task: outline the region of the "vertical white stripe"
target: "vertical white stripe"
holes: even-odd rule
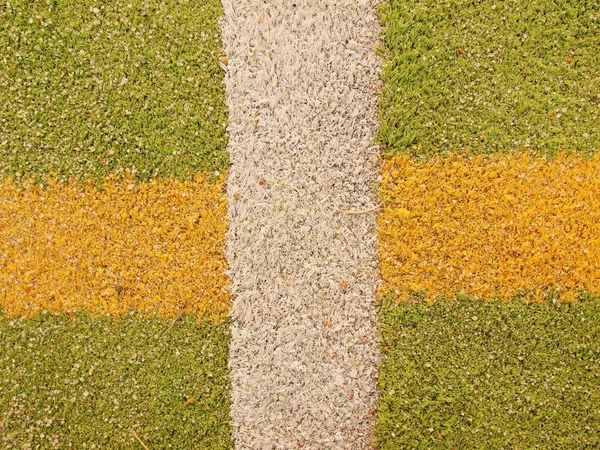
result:
[[[232,164],[228,182],[231,220],[227,253],[233,285],[232,338],[230,357],[234,437],[237,449],[366,449],[372,445],[376,388],[377,349],[375,299],[378,283],[376,213],[350,214],[339,210],[371,210],[375,207],[378,172],[377,148],[374,144],[379,63],[374,53],[379,31],[373,0],[223,0],[226,17],[222,26],[225,51],[228,58],[226,81],[230,116],[229,149]]]

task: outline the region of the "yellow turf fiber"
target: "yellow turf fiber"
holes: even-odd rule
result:
[[[230,302],[223,245],[228,224],[223,176],[216,184],[209,183],[204,176],[199,175],[193,180],[183,182],[171,180],[142,184],[133,182],[131,178],[109,178],[102,191],[89,184],[85,189],[78,183],[60,184],[52,182],[47,190],[31,184],[21,191],[9,180],[0,182],[0,305],[8,316],[30,316],[46,311],[54,313],[86,310],[93,314],[122,315],[133,310],[147,316],[156,313],[161,317],[173,317],[183,313],[207,314],[212,318],[221,318],[229,312]]]
[[[421,163],[404,156],[385,161],[382,168],[383,181],[381,194],[385,204],[378,220],[382,277],[384,284],[382,294],[393,293],[401,300],[407,300],[412,292],[424,293],[428,300],[465,295],[486,299],[497,298],[508,300],[519,294],[532,301],[543,301],[553,290],[558,290],[558,298],[565,301],[573,301],[579,290],[600,295],[600,158],[597,154],[592,159],[566,154],[547,160],[526,154],[499,155],[486,156],[456,156],[446,159],[440,158]]]

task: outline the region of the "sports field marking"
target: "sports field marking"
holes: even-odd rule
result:
[[[33,316],[45,311],[53,313],[87,310],[94,315],[120,316],[134,310],[143,315],[157,314],[162,317],[175,317],[181,314],[208,315],[216,319],[225,318],[230,308],[229,283],[226,273],[227,265],[223,249],[227,225],[227,203],[224,193],[224,177],[217,183],[209,183],[205,176],[199,175],[193,180],[181,181],[170,180],[136,183],[130,178],[107,180],[102,191],[91,183],[85,190],[77,181],[67,184],[53,183],[46,189],[30,183],[22,191],[11,181],[0,181],[0,305],[8,316]]]
[[[424,294],[427,299],[449,298],[459,295],[486,299],[499,298],[507,301],[518,295],[537,302],[550,297],[573,301],[581,290],[600,295],[600,157],[588,159],[575,154],[558,156],[547,160],[526,155],[497,155],[486,157],[455,157],[419,163],[403,157],[384,162],[381,195],[386,200],[379,218],[380,253],[384,295],[389,292],[406,301],[412,293]]]
[[[336,211],[370,209],[376,204],[377,150],[373,140],[376,126],[375,94],[378,77],[378,61],[374,54],[379,28],[371,0],[282,1],[226,0],[223,40],[228,60],[226,80],[230,116],[229,149],[232,164],[228,181],[231,223],[227,253],[232,281],[232,340],[230,354],[232,385],[232,414],[235,443],[238,449],[367,449],[372,445],[376,391],[377,342],[374,300],[378,288],[375,213],[355,215]]]

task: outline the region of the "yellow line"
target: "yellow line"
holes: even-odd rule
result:
[[[382,197],[388,199],[378,220],[382,277],[384,282],[383,294],[393,292],[401,299],[408,299],[412,292],[426,292],[429,299],[465,294],[488,299],[496,297],[507,300],[521,294],[534,301],[543,300],[551,290],[557,289],[561,300],[572,301],[580,289],[600,295],[600,156],[588,159],[574,155],[562,155],[548,161],[527,155],[495,155],[488,157],[456,157],[419,163],[403,157],[386,161],[383,165]]]
[[[195,180],[183,182],[172,180],[142,184],[135,183],[129,178],[108,180],[102,192],[88,185],[85,190],[75,183],[65,184],[54,183],[46,190],[30,185],[21,192],[9,181],[0,182],[0,304],[8,315],[30,316],[42,312],[69,312],[87,310],[94,314],[121,315],[133,310],[149,315],[156,313],[162,317],[176,317],[182,313],[208,314],[212,317],[223,317],[229,310],[230,302],[223,245],[228,224],[226,199],[224,193],[224,177],[215,185],[199,175]]]

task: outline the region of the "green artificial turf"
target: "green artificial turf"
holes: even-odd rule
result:
[[[138,180],[170,177],[185,179],[198,172],[208,172],[214,179],[215,171],[223,172],[227,167],[226,138],[227,117],[218,20],[222,13],[220,0],[175,0],[166,2],[155,0],[127,0],[104,2],[89,0],[15,0],[0,2],[0,164],[0,176],[22,179],[32,177],[39,181],[51,174],[61,182],[71,177],[103,179],[107,174],[133,170]]]
[[[382,122],[379,137],[388,156],[403,154],[429,156],[457,151],[483,153],[526,150],[549,155],[562,151],[576,151],[588,155],[600,148],[600,1],[511,0],[507,1],[457,0],[386,0],[381,8],[384,37],[383,53],[386,60],[383,77],[384,87],[380,101]]]
[[[132,433],[136,433],[149,449],[232,449],[229,413],[229,379],[227,366],[229,334],[228,324],[217,326],[206,323],[199,325],[195,317],[183,318],[176,322],[130,316],[119,320],[91,318],[86,315],[72,317],[47,315],[34,319],[12,319],[0,315],[0,449],[42,448],[113,449],[143,449]]]
[[[382,353],[379,384],[381,395],[378,416],[378,436],[380,449],[571,449],[600,448],[600,304],[600,299],[584,298],[574,305],[560,304],[529,305],[516,301],[504,304],[496,302],[482,303],[469,300],[441,301],[428,305],[423,302],[399,304],[393,299],[386,299],[381,307]]]

